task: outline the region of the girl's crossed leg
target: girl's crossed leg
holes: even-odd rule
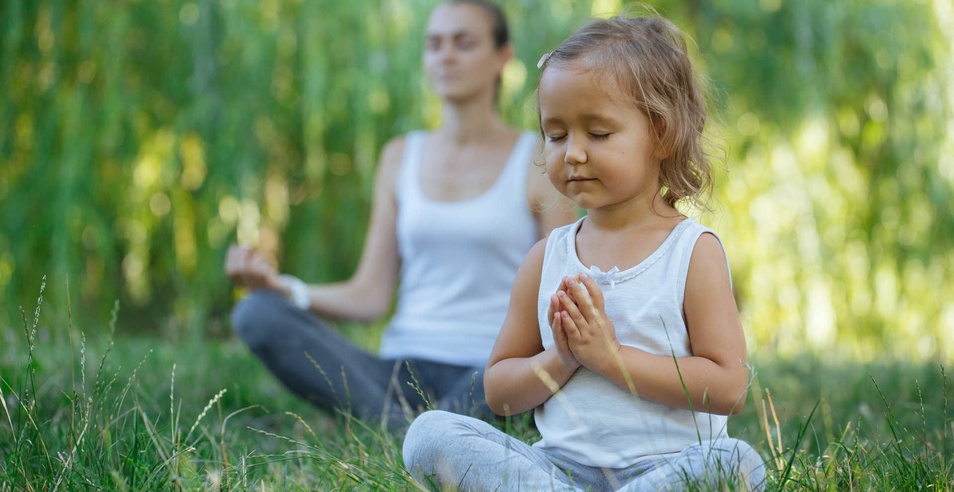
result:
[[[646,458],[628,468],[612,470],[578,464],[559,455],[529,445],[480,420],[441,411],[430,411],[423,414],[414,421],[406,436],[403,449],[405,465],[418,483],[443,489],[454,488],[464,491],[476,490],[575,491],[616,490],[630,492],[669,490],[683,490],[688,482],[700,486],[737,486],[738,490],[764,490],[765,470],[761,457],[745,442],[730,438],[723,438],[690,447],[680,453]]]

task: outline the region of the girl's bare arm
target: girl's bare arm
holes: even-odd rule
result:
[[[510,308],[490,357],[484,379],[486,399],[491,409],[499,415],[511,415],[530,410],[543,403],[571,377],[580,364],[569,364],[562,358],[555,347],[545,351],[542,345],[537,318],[537,299],[546,240],[541,240],[532,248],[517,274],[512,292]]]

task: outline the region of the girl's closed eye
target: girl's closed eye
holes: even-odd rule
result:
[[[591,137],[596,140],[604,140],[608,139],[611,134],[606,132],[590,132]]]

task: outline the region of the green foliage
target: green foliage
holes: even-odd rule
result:
[[[423,29],[434,0],[344,2],[256,0],[64,1],[6,0],[0,4],[0,296],[4,306],[26,306],[39,278],[48,275],[51,304],[62,310],[69,296],[94,320],[106,317],[117,298],[124,304],[124,329],[157,331],[172,338],[221,333],[233,294],[221,271],[224,248],[231,242],[257,245],[287,269],[313,282],[349,276],[361,250],[377,154],[387,139],[412,129],[436,125],[439,103],[429,94],[420,65]],[[750,344],[787,353],[836,345],[854,356],[874,358],[886,347],[899,354],[950,359],[954,350],[954,284],[947,272],[954,270],[954,110],[952,106],[954,14],[946,0],[661,1],[651,3],[691,35],[695,57],[712,84],[714,125],[725,148],[729,173],[716,178],[717,213],[706,218],[725,238]],[[589,16],[619,11],[621,1],[505,1],[518,58],[504,72],[501,105],[506,120],[533,129],[536,61]],[[18,324],[15,309],[0,313],[2,327]]]
[[[34,290],[35,280],[46,273],[57,280],[47,294],[62,302],[65,278],[72,278],[79,301],[104,312],[119,297],[138,321],[152,327],[166,322],[174,333],[203,326],[231,302],[220,268],[224,249],[230,241],[257,245],[281,260],[284,266],[313,281],[348,276],[360,250],[377,152],[388,137],[434,122],[436,104],[427,98],[420,68],[421,36],[430,4],[283,2],[30,2],[16,0],[2,4],[4,64],[0,65],[0,126],[0,158],[4,170],[0,183],[0,297],[22,306],[15,293]],[[519,113],[531,85],[523,80],[503,92],[511,116]]]
[[[731,173],[717,191],[726,213],[720,228],[731,234],[727,242],[736,272],[737,288],[757,345],[795,351],[805,343],[827,350],[836,342],[854,356],[875,357],[884,349],[911,356],[951,358],[954,314],[945,299],[954,295],[954,283],[946,273],[953,264],[954,225],[951,120],[951,16],[943,2],[858,1],[846,2],[760,2],[738,2],[728,13],[709,3],[699,9],[697,27],[710,75],[716,83],[724,106],[722,126],[729,148]],[[910,25],[925,26],[912,32]]]

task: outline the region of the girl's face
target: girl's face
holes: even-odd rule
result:
[[[582,63],[570,62],[546,67],[539,84],[538,95],[542,130],[545,140],[544,151],[547,175],[555,187],[579,206],[590,211],[615,209],[650,204],[659,190],[660,159],[657,152],[656,138],[646,115],[633,101],[631,96],[622,92],[614,81],[598,77]]]
[[[432,87],[442,99],[454,102],[460,102],[479,97],[493,97],[497,80],[511,55],[509,46],[497,47],[493,39],[490,16],[477,5],[463,4],[442,4],[435,8],[430,17],[425,40],[424,65]]]

